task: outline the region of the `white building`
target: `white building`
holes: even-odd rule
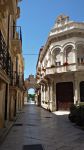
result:
[[[52,111],[59,110],[65,110],[69,109],[70,105],[73,103],[84,102],[84,23],[82,22],[76,22],[70,21],[68,16],[60,15],[57,19],[55,24],[51,31],[50,31],[46,44],[40,49],[39,56],[37,64],[37,74],[36,79],[37,77],[37,81],[41,86],[41,106]]]

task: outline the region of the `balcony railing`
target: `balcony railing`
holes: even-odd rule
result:
[[[13,34],[13,39],[16,39],[21,41],[22,44],[22,37],[21,26],[12,26]]]
[[[10,74],[12,74],[11,83],[12,86],[17,86],[19,82],[19,80],[18,75],[16,71],[14,71]]]
[[[43,72],[45,73],[42,73],[38,80],[39,83],[41,79],[42,80],[45,76],[52,75],[60,73],[69,72],[80,71],[84,71],[84,63],[79,63],[81,64],[77,63],[73,63],[69,64],[65,65],[65,64],[57,66],[53,65],[50,66],[52,67],[47,67],[45,71]]]
[[[14,49],[16,54],[19,53],[23,52],[22,51],[22,37],[21,26],[14,26],[10,29],[12,29],[12,33],[11,38],[12,36],[11,43],[11,48]]]
[[[23,88],[24,84],[24,74],[23,73],[19,73],[19,88]]]
[[[22,73],[19,73],[15,71],[12,72],[11,85],[19,88],[23,88],[24,82],[24,77]]]
[[[65,66],[66,65],[63,65],[51,67],[46,68],[45,76],[46,75],[53,74],[67,72],[72,71],[76,71],[77,70],[77,66],[76,63],[71,63],[73,64],[69,64]]]
[[[11,58],[8,51],[7,47],[2,34],[0,30],[0,69],[4,70],[6,74],[10,77],[11,77],[11,73],[13,65],[11,59]]]

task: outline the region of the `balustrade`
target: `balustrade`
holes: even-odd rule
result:
[[[11,85],[13,86],[20,87],[18,88],[23,88],[24,82],[24,75],[21,73],[16,72],[18,71],[14,71],[12,72]]]
[[[11,77],[12,65],[12,63],[10,55],[5,42],[2,34],[0,30],[0,69],[4,70],[9,77]]]

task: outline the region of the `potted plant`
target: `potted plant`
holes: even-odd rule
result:
[[[42,69],[43,71],[47,71],[46,70],[43,66]]]
[[[68,65],[68,62],[64,62],[63,65],[66,66]]]

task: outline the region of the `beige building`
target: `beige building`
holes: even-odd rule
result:
[[[37,83],[41,85],[40,87],[41,93],[41,106],[47,109],[52,111],[59,110],[65,110],[69,109],[70,105],[74,103],[84,102],[84,23],[82,22],[78,22],[70,21],[68,16],[60,15],[57,19],[54,26],[50,32],[46,43],[40,50],[37,65],[37,74],[36,79],[37,77]]]
[[[22,42],[21,27],[19,26],[17,26],[16,21],[19,17],[20,15],[20,9],[18,6],[18,2],[21,0],[0,0],[0,128],[4,127],[6,122],[7,123],[9,120],[13,120],[16,115],[16,112],[20,110],[22,108],[23,104],[24,88],[23,90],[24,74],[24,63],[22,53]]]

